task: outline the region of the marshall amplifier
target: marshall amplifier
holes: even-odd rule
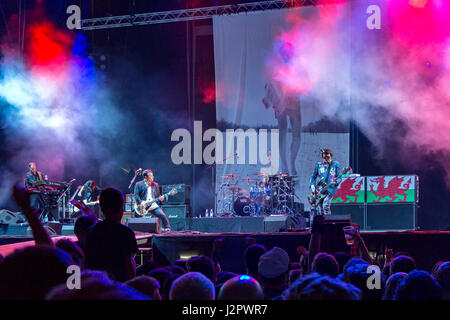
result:
[[[181,184],[175,184],[173,185],[162,185],[161,190],[162,194],[166,194],[167,193],[174,188],[177,189],[178,193],[174,195],[170,196],[169,196],[167,201],[165,201],[165,204],[190,204],[190,187],[189,185]]]
[[[187,218],[191,218],[191,207],[188,205],[161,205],[161,207],[168,219],[170,224],[173,231],[183,231],[187,229]]]
[[[123,211],[128,212],[134,212],[135,210],[135,202],[126,202],[125,205],[125,210]]]

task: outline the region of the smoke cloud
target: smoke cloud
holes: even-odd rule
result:
[[[450,5],[447,1],[431,0],[412,4],[407,1],[372,1],[369,5],[376,4],[381,8],[381,29],[369,30],[365,24],[369,16],[366,12],[367,2],[351,1],[343,4],[329,5],[324,1],[313,10],[298,11],[288,17],[290,28],[281,31],[275,42],[273,53],[267,60],[268,73],[283,85],[284,91],[308,96],[316,101],[322,113],[328,116],[336,115],[345,120],[354,120],[376,148],[379,156],[385,160],[394,145],[396,156],[393,161],[406,161],[399,156],[403,150],[408,162],[419,162],[422,156],[440,153],[442,164],[449,173],[450,136],[445,133],[450,132],[450,52]]]

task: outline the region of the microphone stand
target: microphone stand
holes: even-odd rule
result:
[[[65,220],[66,208],[66,195],[68,199],[69,197],[70,199],[70,189],[72,184],[75,180],[76,179],[72,179],[66,186],[63,192],[59,197],[57,200],[57,203],[60,203],[62,199],[62,219],[61,218],[61,214],[60,212],[61,210],[57,210],[59,211],[59,215],[58,216],[60,222]]]
[[[139,170],[136,170],[134,176],[131,181],[128,187],[129,190],[131,190],[133,183],[134,185],[135,180],[140,173],[141,171],[141,169],[137,169]]]

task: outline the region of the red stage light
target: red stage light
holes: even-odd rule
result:
[[[424,8],[426,5],[428,1],[429,0],[409,0],[409,4],[414,7],[419,8]]]

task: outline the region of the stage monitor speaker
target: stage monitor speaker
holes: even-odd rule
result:
[[[191,217],[191,207],[188,205],[162,205],[161,207],[168,219],[170,224],[173,231],[183,231],[187,229],[187,218]]]
[[[367,204],[367,230],[417,230],[417,218],[416,214],[417,210],[415,203],[396,203],[388,204]]]
[[[0,210],[0,223],[3,224],[8,224],[21,223],[26,222],[26,220],[20,212],[14,212],[4,209],[2,210]]]
[[[351,220],[351,215],[347,214],[343,214],[339,215],[337,214],[334,214],[330,215],[326,215],[324,216],[325,220],[325,222],[331,222],[329,223],[336,222],[345,222],[349,223]]]
[[[48,222],[48,226],[47,227],[51,234],[54,235],[62,235],[62,230],[63,224],[59,222],[55,222],[51,221],[53,222]]]
[[[161,228],[159,218],[152,217],[150,218],[132,218],[128,219],[128,226],[134,231],[144,232],[149,233],[161,233]]]
[[[290,216],[286,215],[269,215],[271,216],[266,216],[264,219],[264,232],[286,232],[292,229],[294,229],[298,228],[298,224],[295,219]]]
[[[190,204],[190,187],[189,185],[181,184],[176,184],[172,185],[162,185],[161,190],[162,194],[164,194],[168,193],[171,189],[176,188],[178,191],[178,193],[174,195],[168,197],[167,201],[163,202],[167,205],[168,204]]]
[[[331,205],[331,209],[332,215],[350,215],[351,217],[351,222],[359,225],[360,229],[361,230],[365,230],[365,225],[364,204],[334,204],[336,205]]]

